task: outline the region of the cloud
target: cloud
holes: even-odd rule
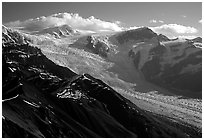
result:
[[[177,37],[187,39],[193,39],[199,36],[191,35],[193,36],[187,35],[182,35]],[[174,38],[176,38],[175,36]]]
[[[44,16],[33,19],[29,19],[24,21],[18,21],[10,22],[6,24],[5,25],[9,27],[13,27],[19,29],[23,29],[27,31],[37,31],[41,30],[45,28],[63,25],[67,24],[68,25],[77,30],[85,32],[92,32],[119,31],[136,29],[141,27],[137,26],[129,27],[130,28],[124,27],[122,27],[122,23],[119,21],[115,21],[111,22],[98,19],[92,16],[87,18],[82,18],[84,17],[79,16],[79,14],[67,13],[57,13],[59,14],[54,14],[46,17]],[[197,29],[193,27],[176,24],[164,24],[160,26],[150,27],[148,28],[152,29],[155,32],[159,34],[163,34],[169,37],[169,38],[177,36],[191,36],[195,35],[198,31]],[[153,23],[165,23],[163,22],[165,21],[152,19],[153,20],[149,20]],[[202,20],[198,21],[201,22]]]
[[[164,23],[164,21],[160,20],[157,22]]]
[[[121,21],[115,21],[114,23],[118,25],[122,24],[121,23]]]
[[[193,27],[187,26],[176,24],[165,24],[160,26],[154,27],[151,28],[156,32],[162,31],[175,33],[182,34],[187,33],[194,34],[192,33],[197,33],[198,31],[197,29]]]
[[[66,13],[57,13],[59,14],[54,14],[46,17],[44,16],[33,19],[31,19],[23,21],[18,21],[12,22],[5,24],[6,26],[19,28],[20,27],[30,31],[37,31],[41,30],[45,28],[51,27],[64,25],[66,24],[70,26],[75,29],[82,30],[86,30],[95,32],[110,31],[121,31],[122,29],[119,25],[120,22],[118,21],[114,23],[106,21],[101,20],[96,18],[92,16],[88,18],[84,18],[80,16],[78,15],[80,14]]]
[[[164,25],[153,27],[148,27],[151,29],[155,32],[161,34],[163,34],[171,38],[175,36],[190,34],[194,34],[198,32],[198,30],[197,29],[193,27],[187,26],[176,24],[164,24]]]
[[[182,38],[186,38],[191,39],[197,37],[197,34],[195,34],[199,31],[197,29],[193,27],[187,26],[176,24],[164,24],[160,26],[148,27],[149,28],[158,34],[162,34],[168,37],[169,38],[175,38],[179,37]],[[131,26],[133,27],[125,28],[123,29],[125,30],[131,30],[141,28],[145,26]]]
[[[163,23],[165,22],[161,20],[157,20],[153,19],[148,22],[153,23]]]
[[[130,26],[132,27],[124,28],[124,30],[132,30],[144,27],[142,26]]]
[[[181,15],[181,17],[186,18],[188,16],[184,15]]]
[[[148,22],[152,23],[157,23],[157,21],[153,19]]]
[[[202,19],[198,21],[198,22],[202,24]]]

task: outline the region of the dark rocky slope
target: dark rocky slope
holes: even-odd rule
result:
[[[192,45],[186,48],[186,50],[183,50],[183,54],[180,56],[176,56],[174,57],[175,61],[179,60],[180,58],[180,62],[172,66],[171,64],[162,65],[161,62],[163,62],[163,58],[165,55],[166,49],[163,45],[159,45],[154,48],[150,50],[150,56],[152,53],[152,59],[146,62],[141,69],[142,72],[147,80],[151,82],[161,86],[174,92],[178,92],[181,95],[188,97],[198,98],[202,98],[202,70],[201,66],[202,62],[202,50]],[[134,61],[136,66],[137,66],[140,60],[139,56],[141,52],[138,52],[138,53],[134,55]],[[188,49],[201,50],[196,52],[190,54],[190,55],[186,53]],[[191,66],[192,66],[191,70],[187,71],[184,70]],[[181,46],[179,45],[174,47],[172,46],[171,46],[173,49]]]

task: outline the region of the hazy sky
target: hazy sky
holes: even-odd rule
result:
[[[193,27],[199,31],[193,34],[201,37],[202,25],[199,21],[202,17],[202,3],[194,3],[190,2],[182,3],[176,3],[178,2],[170,3],[149,2],[143,3],[138,2],[130,3],[124,3],[120,2],[116,3],[89,3],[91,2],[83,3],[73,3],[69,2],[65,3],[60,2],[60,3],[28,3],[7,3],[3,2],[2,5],[2,20],[3,24],[13,21],[19,20],[22,21],[32,18],[36,18],[42,16],[47,16],[58,13],[65,13],[63,12],[72,13],[78,13],[81,17],[86,18],[93,16],[98,19],[110,22],[120,21],[120,26],[126,27],[135,26],[151,26],[149,27],[160,26],[166,24],[175,24],[182,25],[188,27]]]

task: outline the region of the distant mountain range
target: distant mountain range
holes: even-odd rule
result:
[[[56,38],[66,37],[70,35],[76,34],[78,33],[77,30],[75,30],[68,25],[61,25],[63,26],[59,26],[46,28],[40,31],[34,33],[37,34],[45,35],[47,34],[55,37]]]
[[[123,69],[126,65],[129,69],[133,69],[141,74],[148,81],[155,84],[165,88],[177,94],[189,97],[202,98],[202,49],[199,48],[202,47],[202,40],[200,37],[190,40],[184,39],[180,39],[172,40],[167,37],[163,35],[158,35],[148,28],[144,27],[139,29],[131,30],[123,32],[107,37],[100,36],[96,35],[88,36],[87,39],[88,41],[86,45],[84,45],[87,50],[91,50],[92,52],[100,55],[106,58],[110,61],[114,63],[118,63],[119,67]],[[135,72],[131,72],[128,74],[125,72],[121,73],[118,73],[118,76],[126,74],[126,80],[131,79],[134,75]],[[129,62],[128,56],[134,64],[128,64],[133,65],[136,67],[127,66],[128,60]],[[119,61],[114,59],[127,59],[124,63],[118,62]],[[114,43],[118,46],[116,47],[112,47]],[[118,51],[118,55],[112,56]],[[77,46],[77,43],[73,46]],[[132,82],[137,82],[133,80]],[[138,77],[135,78],[138,79]]]
[[[37,32],[30,33],[24,33],[2,26],[2,137],[9,137],[105,137],[105,138],[118,137],[123,138],[130,137],[202,137],[202,78],[202,38],[196,38],[191,40],[181,39],[172,40],[162,34],[158,35],[150,29],[146,27],[122,32],[102,34],[81,34],[76,30],[67,25],[57,27],[47,28]]]

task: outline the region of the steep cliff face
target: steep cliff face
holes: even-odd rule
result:
[[[186,96],[191,97],[197,98],[201,98],[202,84],[201,86],[202,80],[202,50],[197,45],[192,42],[184,40],[178,40],[174,41],[170,41],[162,42],[158,44],[137,44],[130,52],[131,56],[133,59],[136,68],[140,70],[148,81],[152,82],[169,89],[183,93],[186,92]]]

